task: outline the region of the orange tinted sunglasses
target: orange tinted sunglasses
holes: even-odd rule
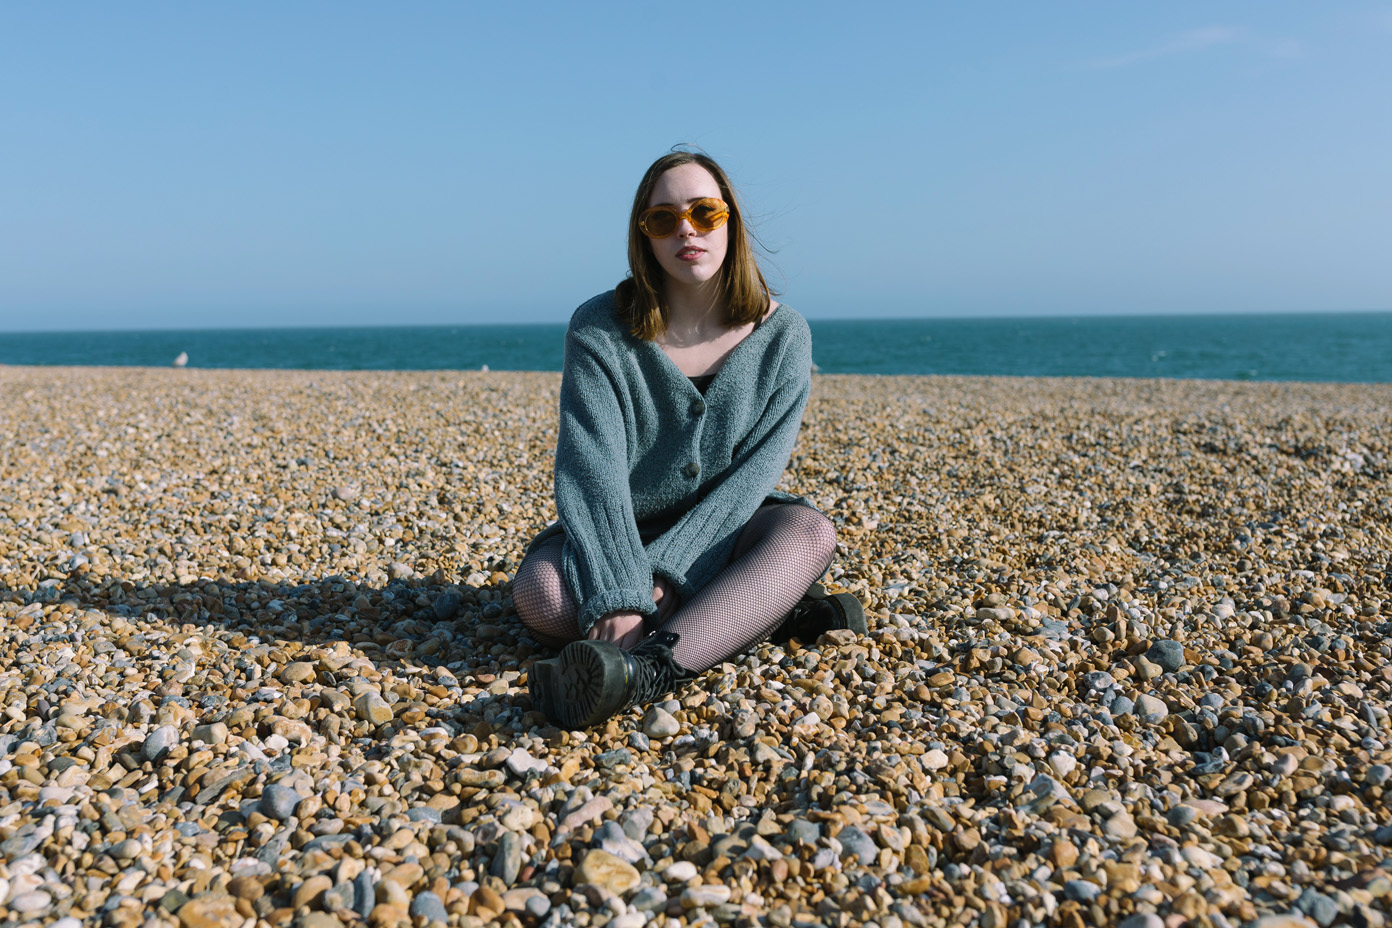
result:
[[[703,233],[710,232],[723,226],[729,218],[729,208],[725,202],[717,198],[702,198],[695,201],[685,210],[678,210],[675,206],[661,205],[653,207],[643,212],[639,219],[640,230],[649,237],[655,239],[665,238],[675,233],[682,220],[688,220],[696,231]]]

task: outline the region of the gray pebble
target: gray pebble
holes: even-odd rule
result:
[[[1134,707],[1134,702],[1129,698],[1124,696],[1120,696],[1113,701],[1109,708],[1110,713],[1115,717],[1122,717],[1131,713]]]
[[[490,874],[502,880],[505,885],[512,886],[516,881],[521,868],[522,846],[521,840],[515,832],[504,831],[498,840],[498,845],[491,864]]]
[[[259,805],[259,811],[268,818],[277,821],[285,821],[293,816],[301,798],[294,789],[280,784],[270,784],[263,788]]]
[[[412,917],[423,917],[429,922],[448,922],[449,916],[441,899],[436,893],[429,891],[417,893],[410,905],[409,912]]]
[[[370,870],[364,869],[354,880],[356,910],[363,919],[367,920],[376,904],[375,885],[376,885]]]
[[[1071,880],[1064,884],[1064,894],[1067,899],[1088,904],[1093,901],[1100,895],[1101,889],[1097,884],[1084,880]]]
[[[1322,926],[1327,926],[1333,923],[1340,913],[1337,902],[1328,896],[1306,888],[1296,902],[1296,907],[1312,918]]]
[[[663,911],[667,905],[668,897],[664,891],[655,887],[643,887],[631,899],[630,904],[640,911],[652,913]]]
[[[1183,646],[1179,642],[1168,639],[1162,639],[1152,644],[1145,654],[1146,659],[1161,667],[1164,671],[1172,673],[1178,671],[1185,663]]]
[[[1119,928],[1164,928],[1165,923],[1159,916],[1152,913],[1138,913],[1128,917],[1120,923]]]
[[[158,727],[148,734],[141,747],[141,755],[144,760],[154,764],[160,762],[179,741],[179,732],[172,726],[167,725]]]
[[[608,771],[620,766],[631,766],[633,762],[632,752],[625,748],[618,748],[598,754],[595,758],[596,765]]]
[[[455,591],[446,591],[434,599],[432,606],[433,612],[438,620],[445,621],[453,619],[460,611],[462,604],[462,597]]]
[[[1166,815],[1167,821],[1176,828],[1182,828],[1194,822],[1198,817],[1198,811],[1193,807],[1185,805],[1179,805],[1169,810]]]
[[[623,832],[630,839],[641,842],[645,839],[654,819],[653,809],[640,807],[625,812],[621,819]]]
[[[1093,671],[1083,675],[1083,682],[1088,689],[1094,691],[1104,691],[1110,689],[1115,683],[1114,677],[1109,673],[1105,671]]]
[[[836,835],[846,853],[857,855],[863,865],[874,865],[878,858],[879,848],[870,836],[855,826],[846,826]]]

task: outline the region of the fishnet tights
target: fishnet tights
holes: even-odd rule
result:
[[[798,504],[769,504],[761,507],[743,528],[729,565],[688,602],[681,604],[662,629],[681,636],[673,652],[677,662],[690,671],[701,672],[749,648],[772,633],[814,581],[827,570],[834,554],[835,536],[833,524],[817,510]],[[578,611],[566,591],[559,564],[564,537],[558,536],[527,555],[513,582],[514,603],[519,617],[540,642],[555,647],[582,638],[576,620]]]
[[[515,575],[512,588],[514,603],[518,616],[540,643],[557,648],[583,637],[577,623],[578,609],[566,590],[561,567],[561,554],[565,539],[564,534],[559,534],[528,554]]]

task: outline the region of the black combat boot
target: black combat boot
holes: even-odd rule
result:
[[[576,641],[566,646],[557,658],[535,662],[529,671],[529,685],[533,706],[557,724],[570,730],[584,729],[600,723],[632,706],[651,703],[695,676],[676,662],[671,652],[680,636],[669,632],[655,632],[628,652],[609,642],[597,640]]]
[[[811,644],[823,633],[836,629],[850,629],[858,635],[867,635],[868,627],[862,605],[852,593],[828,594],[821,582],[813,584],[788,616],[769,638],[772,643],[783,644],[795,637],[804,643]]]

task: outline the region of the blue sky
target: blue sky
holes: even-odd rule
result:
[[[1392,309],[1392,3],[1233,2],[1223,3],[882,3],[854,11],[847,3],[479,3],[7,4],[0,8],[0,330],[553,322],[624,275],[625,221],[634,186],[647,164],[678,141],[700,144],[731,172],[771,256],[766,269],[788,302],[811,318]]]

